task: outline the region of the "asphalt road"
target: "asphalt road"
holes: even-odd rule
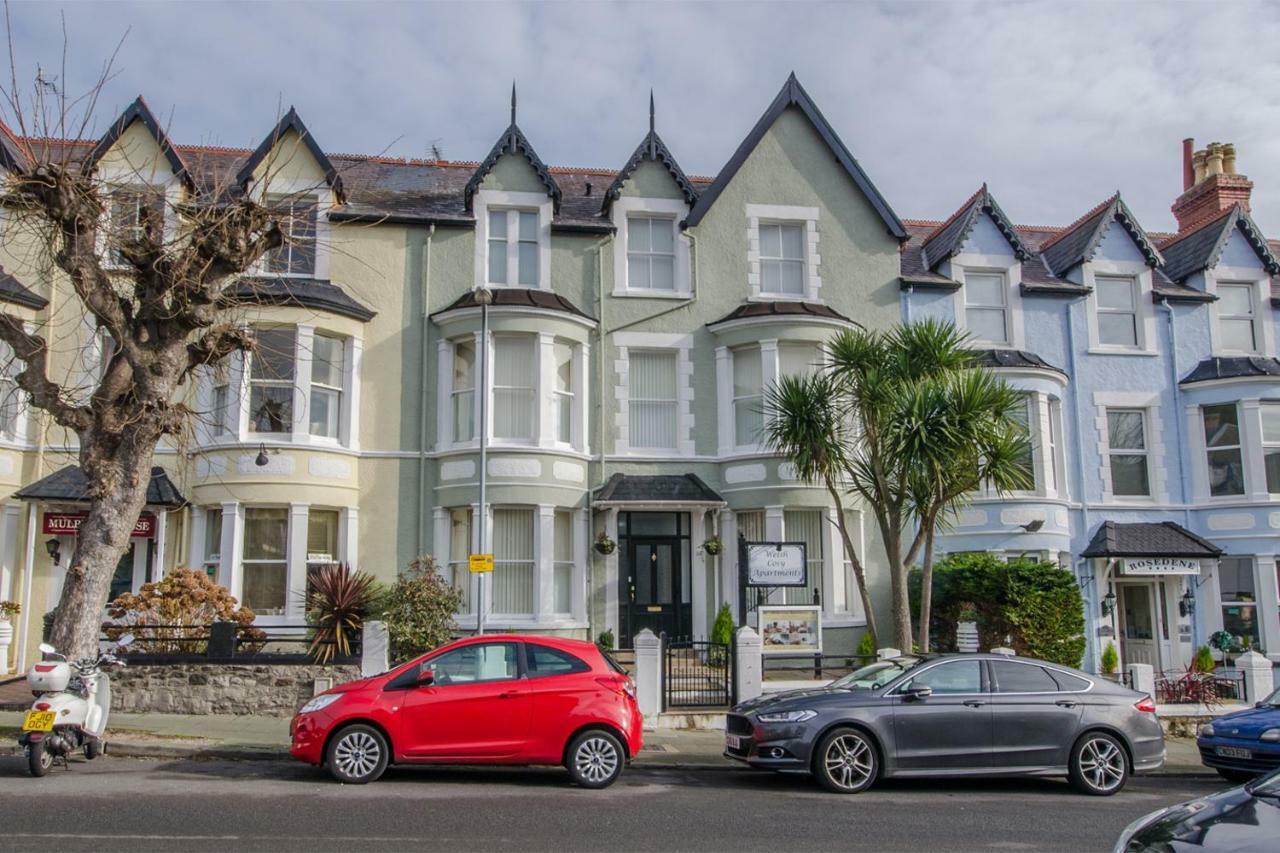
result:
[[[81,760],[40,780],[29,777],[21,757],[0,757],[0,850],[78,851],[235,850],[736,850],[918,850],[1109,851],[1121,828],[1140,814],[1223,787],[1208,780],[1150,778],[1137,780],[1118,796],[1102,799],[1079,796],[1058,779],[945,782],[889,782],[854,797],[823,794],[806,778],[740,771],[631,770],[609,790],[587,791],[570,786],[563,771],[548,769],[415,768],[392,771],[371,786],[340,786],[319,770],[286,762],[204,762],[113,759],[109,756],[89,764]]]

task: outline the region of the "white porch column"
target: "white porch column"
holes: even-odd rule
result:
[[[203,565],[206,548],[205,540],[207,523],[206,517],[207,513],[203,507],[193,506],[190,513],[190,522],[188,535],[187,566],[194,569]]]
[[[19,515],[21,510],[21,504],[10,504],[3,507],[3,522],[0,528],[0,600],[11,600],[13,596],[13,590],[15,577],[14,550],[17,543],[17,535]]]
[[[540,624],[551,619],[555,611],[554,566],[554,532],[555,506],[550,504],[538,504],[536,513],[534,531],[535,572],[534,607],[534,620]]]
[[[573,348],[573,363],[572,386],[576,408],[573,415],[572,445],[579,452],[590,453],[590,437],[591,433],[589,423],[591,404],[590,396],[592,385],[589,381],[590,345],[583,343]]]
[[[720,557],[721,584],[720,588],[722,600],[729,603],[735,623],[742,623],[742,615],[739,611],[738,531],[734,512],[728,508],[720,509],[720,534],[724,547]]]
[[[587,601],[589,583],[588,574],[590,563],[590,511],[585,508],[577,508],[573,514],[573,569],[571,585],[571,608],[572,618],[576,621],[585,622],[589,620]]]
[[[309,325],[297,325],[296,330],[294,376],[293,438],[304,438],[309,435],[309,390],[311,379],[311,370],[314,339],[314,327]]]
[[[479,383],[480,365],[478,360],[476,366],[476,393],[474,399],[473,410],[478,419],[481,407],[479,394],[484,394],[488,404],[483,407],[486,415],[484,423],[477,423],[477,439],[481,429],[491,444],[493,436],[494,411],[493,398],[494,376],[494,358],[493,333],[490,329],[488,341],[482,340],[482,332],[476,331],[477,351],[477,358],[483,357],[487,366],[484,372],[486,382],[482,388]]]
[[[715,349],[716,359],[717,395],[718,453],[722,456],[730,454],[735,445],[733,405],[732,404],[733,382],[732,353],[727,346],[720,346]]]
[[[450,540],[450,517],[449,510],[443,507],[433,507],[433,540],[429,553],[434,554],[441,567],[442,574],[449,572],[448,564],[452,551],[452,544]],[[447,580],[451,583],[457,582],[450,575],[446,574]]]
[[[764,533],[766,541],[781,541],[785,538],[783,522],[784,506],[778,505],[764,507]]]
[[[619,574],[620,543],[611,555],[603,555],[604,573],[604,630],[611,631],[619,648],[621,643],[619,609],[620,605],[619,594],[620,579]],[[609,507],[605,514],[605,533],[613,542],[618,542],[618,509]]]
[[[338,533],[338,552],[354,573],[359,567],[359,509],[353,506],[340,510],[340,521]]]
[[[695,640],[708,638],[708,611],[710,606],[718,606],[718,602],[714,603],[708,601],[707,586],[706,555],[703,550],[706,537],[706,509],[695,509],[690,511],[691,535],[691,566],[690,577],[691,585],[690,598],[692,618],[692,635]]]
[[[535,353],[534,378],[534,397],[535,401],[533,442],[535,446],[551,445],[557,439],[557,425],[555,421],[555,411],[552,403],[556,381],[555,370],[554,334],[540,331],[537,335]]]
[[[1266,481],[1266,467],[1262,454],[1262,423],[1261,404],[1258,399],[1241,401],[1240,406],[1240,436],[1243,468],[1245,479],[1245,489],[1251,502],[1267,502],[1270,498]]]
[[[437,451],[443,450],[457,438],[453,434],[452,396],[453,356],[452,342],[443,339],[437,342],[437,366],[436,427],[435,446]]]
[[[156,583],[163,578],[167,541],[167,530],[170,513],[166,510],[161,509],[156,512],[156,531],[154,543],[154,551],[149,580]]]
[[[244,537],[244,511],[242,505],[237,502],[227,502],[222,504],[222,517],[220,563],[218,571],[218,583],[239,600],[243,600],[242,556]]]
[[[760,341],[761,355],[762,389],[767,389],[777,381],[780,371],[778,345],[778,339],[765,339]]]
[[[285,606],[286,618],[301,621],[305,619],[306,608],[305,604],[307,567],[306,558],[308,516],[309,504],[290,503],[289,508],[287,563],[287,596]]]

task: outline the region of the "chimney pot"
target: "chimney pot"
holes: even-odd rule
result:
[[[1222,145],[1223,159],[1223,168],[1225,174],[1232,175],[1236,175],[1236,153],[1234,144],[1229,143]]]
[[[1193,185],[1198,184],[1204,180],[1206,176],[1206,154],[1205,150],[1195,151],[1193,157],[1193,168],[1194,172],[1193,181]]]
[[[1183,187],[1184,192],[1192,187],[1195,181],[1192,162],[1194,151],[1194,138],[1185,138],[1182,143]]]
[[[1184,140],[1184,171],[1186,167],[1186,152],[1191,148],[1191,183],[1174,202],[1172,209],[1180,232],[1236,205],[1240,206],[1247,212],[1250,208],[1250,197],[1253,185],[1245,176],[1238,173],[1235,146],[1230,143],[1211,142],[1203,149],[1196,151],[1192,140]]]
[[[1223,161],[1222,144],[1214,142],[1207,147],[1206,166],[1206,172],[1208,176],[1212,176],[1221,174],[1223,170]]]

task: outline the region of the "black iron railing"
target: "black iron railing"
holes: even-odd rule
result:
[[[734,676],[735,659],[733,645],[701,640],[691,640],[683,638],[670,639],[662,637],[663,708],[726,707],[735,703]]]
[[[767,654],[762,657],[763,678],[774,680],[799,680],[803,679],[830,680],[846,675],[855,670],[874,662],[877,658],[873,655],[839,654]]]

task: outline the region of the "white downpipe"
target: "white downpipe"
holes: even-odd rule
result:
[[[36,502],[29,502],[25,560],[23,574],[22,616],[19,620],[18,652],[15,670],[20,672],[25,670],[31,614],[31,604],[34,569],[34,553],[36,534],[36,518],[38,511]]]

